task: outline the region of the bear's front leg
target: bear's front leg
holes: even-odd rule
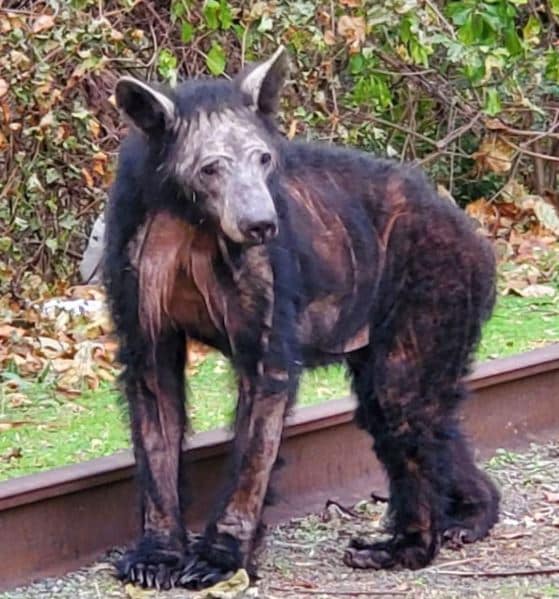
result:
[[[267,369],[255,379],[247,376],[241,376],[234,451],[234,476],[225,495],[225,500],[208,526],[204,536],[190,548],[195,555],[178,580],[181,585],[198,588],[228,577],[240,567],[249,568],[272,470],[277,458],[282,434],[286,410],[293,392],[287,371]]]
[[[132,364],[127,365],[124,378],[130,411],[134,449],[142,506],[142,537],[136,547],[126,552],[117,564],[117,577],[126,582],[130,582],[149,588],[169,588],[175,585],[187,562],[187,540],[181,517],[179,487],[181,447],[186,422],[184,389],[185,341],[184,333],[173,331],[162,335],[145,354],[144,364],[140,367]]]

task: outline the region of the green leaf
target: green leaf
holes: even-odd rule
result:
[[[550,50],[546,55],[545,78],[558,84],[559,84],[559,50]]]
[[[221,0],[219,7],[219,19],[222,30],[228,30],[231,26],[233,22],[232,12],[229,4],[227,0]]]
[[[429,62],[428,58],[430,54],[432,54],[433,50],[430,46],[423,44],[416,40],[412,39],[409,44],[410,52],[412,58],[415,64],[419,64],[425,67],[429,67]]]
[[[194,33],[194,29],[191,23],[190,23],[186,21],[182,23],[181,30],[181,39],[183,43],[188,43],[192,40]]]
[[[360,53],[356,54],[352,54],[349,60],[349,66],[351,74],[356,75],[362,72],[364,68],[365,62],[363,55]]]
[[[522,31],[525,42],[529,44],[535,45],[539,44],[539,35],[541,31],[541,24],[538,18],[532,15],[531,14],[528,20]]]
[[[210,50],[207,55],[206,60],[206,64],[209,71],[215,76],[219,76],[224,72],[226,63],[226,58],[224,49],[219,44],[214,42]]]
[[[392,99],[391,92],[386,80],[383,76],[370,75],[359,77],[355,84],[352,94],[353,101],[358,105],[368,105],[383,110],[391,106]]]
[[[13,242],[12,238],[11,238],[7,236],[3,236],[1,237],[0,238],[0,250],[3,252],[7,252],[10,248],[11,247]]]
[[[475,14],[473,18],[473,27],[476,34],[476,42],[479,44],[491,44],[495,42],[497,38],[496,31],[494,28],[495,21],[492,21],[490,17],[486,14]]]
[[[559,0],[550,0],[550,6],[551,10],[554,15],[559,16]]]
[[[500,99],[497,90],[494,88],[489,88],[487,92],[485,99],[484,111],[490,116],[494,116],[500,113],[501,109],[502,109]]]
[[[504,37],[505,45],[508,51],[511,56],[516,56],[522,53],[522,45],[521,41],[516,32],[514,25],[504,31]]]
[[[464,44],[468,45],[472,44],[476,41],[477,37],[477,33],[474,24],[474,16],[471,12],[467,17],[464,23],[460,28],[458,32],[458,37]]]
[[[400,27],[400,39],[405,43],[409,42],[414,36],[411,30],[412,23],[410,19],[406,17],[402,21]]]
[[[203,13],[206,24],[210,30],[217,30],[219,27],[219,18],[218,14],[220,9],[220,3],[216,0],[206,0],[203,9]]]
[[[452,2],[447,5],[446,14],[451,18],[452,22],[456,25],[461,26],[465,24],[472,11],[472,7],[465,2]]]
[[[62,228],[68,230],[73,230],[79,223],[75,216],[71,214],[67,214],[58,220],[58,225]]]
[[[485,65],[485,61],[481,59],[480,55],[476,53],[475,55],[470,55],[464,65],[464,72],[471,84],[477,85],[485,78],[486,74]]]
[[[61,179],[60,173],[53,167],[51,167],[46,170],[45,176],[46,184],[50,184]]]
[[[55,252],[58,248],[58,240],[55,238],[50,238],[45,241],[45,245],[53,252]]]
[[[450,63],[458,63],[463,60],[466,54],[466,49],[464,45],[458,42],[450,41],[447,46],[447,57]]]
[[[44,189],[39,179],[37,173],[31,173],[27,180],[26,185],[27,191],[31,193],[36,192],[44,192]]]
[[[89,111],[85,108],[81,106],[79,106],[76,110],[72,112],[72,117],[82,121],[89,120],[92,116],[91,112]]]
[[[178,62],[176,57],[170,50],[163,48],[160,52],[158,58],[158,71],[162,77],[168,80],[171,84],[175,84],[177,79],[177,66]]]
[[[260,33],[264,33],[272,30],[273,28],[273,21],[270,16],[266,15],[263,15],[260,20],[257,30]]]
[[[485,58],[484,64],[486,76],[484,78],[486,82],[492,76],[494,69],[500,75],[501,75],[505,66],[505,61],[504,57],[496,54],[488,54]]]
[[[174,23],[178,20],[182,18],[186,12],[186,7],[183,0],[172,0],[170,12],[171,18],[171,22]]]
[[[496,32],[500,30],[502,26],[502,18],[498,15],[493,15],[489,12],[484,12],[481,16],[485,24],[492,32]]]

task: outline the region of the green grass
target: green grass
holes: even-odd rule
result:
[[[12,405],[8,396],[0,395],[0,421],[23,422],[20,426],[0,432],[0,480],[106,455],[128,446],[128,433],[126,417],[117,400],[117,392],[107,384],[95,391],[86,391],[77,399],[71,400],[56,393],[50,385],[44,382],[22,382],[20,389],[30,401],[22,405]],[[509,355],[559,340],[559,306],[557,300],[524,298],[508,296],[499,298],[495,314],[486,327],[477,358],[481,360]],[[208,430],[230,422],[234,411],[235,395],[235,384],[226,360],[218,355],[210,355],[198,368],[196,374],[190,378],[190,409],[194,431]],[[299,405],[308,405],[344,396],[348,393],[348,385],[342,366],[305,372],[299,395]],[[21,451],[21,456],[8,458],[15,451]]]
[[[548,298],[534,299],[508,295],[498,298],[497,307],[491,319],[485,327],[481,343],[477,355],[478,361],[511,355],[559,341],[559,303],[558,298]]]

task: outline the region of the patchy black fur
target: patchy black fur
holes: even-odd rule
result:
[[[205,218],[203,197],[195,202],[191,191],[173,177],[172,162],[176,152],[176,134],[170,129],[148,137],[133,131],[123,145],[107,217],[105,281],[119,340],[125,392],[129,402],[134,443],[143,501],[143,541],[119,563],[120,578],[148,586],[204,586],[242,565],[248,565],[259,527],[264,494],[256,487],[269,479],[270,464],[276,457],[280,429],[275,423],[268,438],[263,431],[274,405],[280,405],[278,419],[295,397],[300,369],[345,360],[359,401],[356,419],[374,437],[374,448],[389,477],[392,538],[384,543],[353,542],[344,560],[353,567],[423,567],[433,559],[445,538],[455,545],[484,537],[497,519],[498,494],[492,482],[476,468],[457,425],[456,410],[466,394],[463,382],[483,324],[494,304],[494,260],[490,246],[475,234],[465,214],[437,196],[420,171],[353,150],[284,140],[275,129],[269,115],[256,111],[251,118],[266,133],[280,160],[267,181],[279,219],[279,235],[264,247],[264,266],[254,267],[247,256],[257,256],[256,251],[226,240],[212,259],[212,286],[233,306],[229,320],[210,333],[191,323],[187,327],[168,309],[154,339],[140,321],[139,266],[130,259],[130,247],[144,223],[166,213],[211,239],[223,236],[214,220]],[[187,337],[209,343],[230,357],[240,379],[236,450],[231,479],[203,538],[191,544],[184,531],[181,514],[185,481],[179,480],[182,472],[180,446],[186,420],[184,405],[184,362]],[[168,96],[176,102],[179,118],[191,119],[198,111],[242,110],[249,101],[233,83],[222,81],[187,82]],[[268,266],[273,274],[273,289],[266,288]],[[236,529],[249,531],[245,537],[234,535]]]

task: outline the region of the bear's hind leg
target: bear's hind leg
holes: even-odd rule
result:
[[[460,432],[453,430],[448,442],[452,459],[451,476],[451,483],[449,491],[449,501],[447,505],[447,519],[443,536],[444,543],[453,548],[458,548],[467,543],[472,543],[485,537],[497,521],[498,517],[500,495],[496,486],[486,473],[480,470],[475,464],[470,450]]]
[[[358,419],[374,438],[374,448],[388,475],[390,488],[390,503],[392,536],[388,541],[372,543],[353,541],[343,559],[351,567],[377,569],[401,566],[413,569],[424,567],[432,561],[440,547],[448,498],[448,474],[451,458],[447,443],[437,433],[444,425],[450,410],[440,399],[444,393],[438,381],[432,385],[427,384],[431,379],[422,372],[420,357],[401,337],[384,359],[362,351],[348,361],[354,378],[354,388],[359,400]]]

